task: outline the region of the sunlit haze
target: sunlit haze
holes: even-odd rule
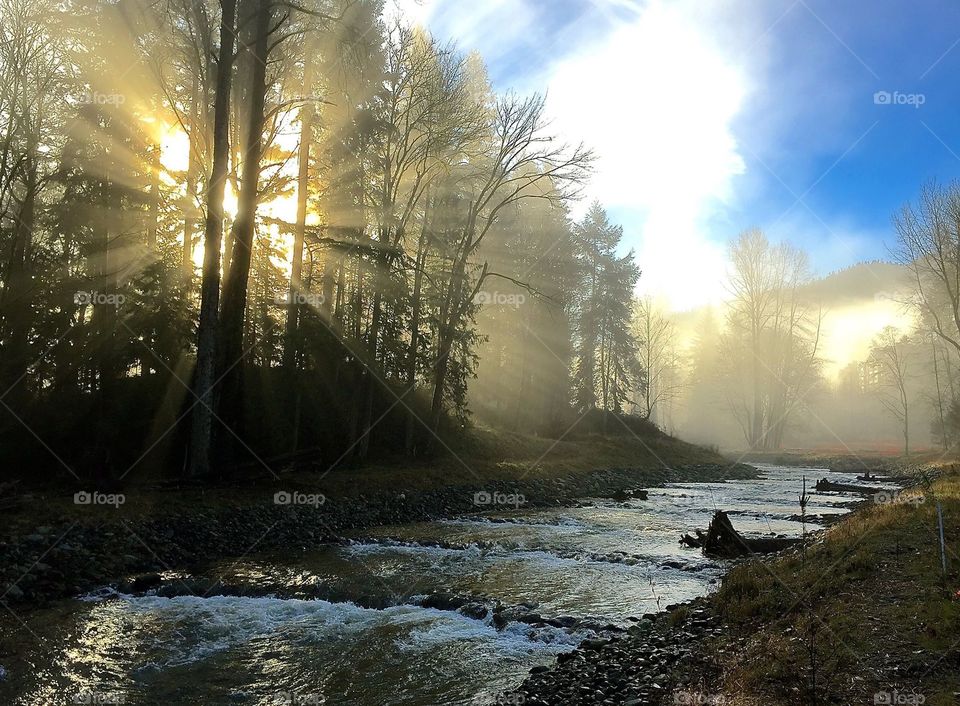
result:
[[[958,704],[960,589],[960,2],[942,0],[95,0],[0,0],[0,705],[257,706],[809,706]]]

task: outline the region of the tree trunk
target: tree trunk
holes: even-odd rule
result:
[[[283,365],[289,371],[295,370],[298,363],[298,332],[300,317],[300,299],[298,295],[302,290],[302,272],[306,214],[308,195],[310,144],[312,139],[313,105],[306,99],[300,110],[301,131],[298,152],[297,210],[291,266],[291,273],[287,304],[288,308],[285,329],[284,358]],[[314,61],[315,34],[311,34],[311,40],[307,42],[304,55],[304,72],[302,88],[303,98],[307,98],[312,90]]]
[[[750,448],[758,449],[762,440],[762,427],[763,423],[760,372],[760,365],[759,336],[756,323],[753,323],[751,346],[753,358],[752,362],[753,392],[753,414],[751,430]]]
[[[253,34],[252,59],[250,70],[249,111],[247,128],[242,132],[247,138],[242,164],[241,188],[238,200],[238,211],[231,230],[232,250],[230,266],[225,276],[220,321],[220,368],[223,379],[220,409],[221,417],[238,424],[242,419],[243,335],[249,275],[251,263],[258,194],[266,86],[266,68],[268,36],[270,29],[272,0],[256,0]]]
[[[439,434],[440,425],[443,409],[443,398],[449,359],[452,352],[457,325],[461,317],[459,313],[466,275],[466,260],[468,253],[466,249],[457,259],[451,271],[450,283],[445,300],[441,307],[437,336],[438,342],[438,353],[434,373],[434,387],[431,408],[431,422],[430,427],[434,435]],[[427,442],[432,446],[433,438]]]
[[[150,173],[150,195],[146,246],[148,251],[147,256],[151,262],[159,257],[157,247],[159,226],[160,188],[160,143],[151,146]]]
[[[408,349],[405,395],[412,391],[416,384],[416,375],[420,336],[421,294],[426,253],[427,225],[427,214],[424,213],[424,224],[419,241],[415,265],[410,326],[410,341]],[[409,405],[411,408],[406,419],[405,451],[408,456],[413,456],[415,448],[415,411],[416,399]]]
[[[191,93],[192,97],[189,122],[190,128],[189,143],[188,166],[185,183],[185,193],[183,201],[183,223],[181,261],[181,274],[185,291],[189,292],[192,283],[194,271],[193,260],[194,233],[196,226],[196,218],[197,206],[195,202],[197,179],[197,174],[199,167],[197,152],[200,142],[199,133],[198,104],[200,100],[198,84],[198,80],[194,76]]]
[[[213,412],[216,402],[213,391],[217,352],[216,347],[220,285],[220,254],[224,214],[223,210],[224,194],[228,172],[229,141],[230,96],[234,48],[236,0],[221,0],[222,13],[214,105],[213,165],[207,192],[207,209],[204,237],[204,257],[201,290],[201,305],[199,317],[195,393],[200,401],[194,406],[193,413],[189,473],[195,476],[210,473],[213,442]]]
[[[29,262],[32,236],[35,221],[37,182],[37,168],[35,159],[31,156],[25,165],[26,177],[26,188],[14,231],[14,242],[5,285],[2,294],[2,313],[7,336],[7,344],[4,359],[3,391],[14,405],[21,404],[25,397],[24,379],[28,369],[29,330],[32,324],[32,310],[29,301],[31,295],[30,286]]]

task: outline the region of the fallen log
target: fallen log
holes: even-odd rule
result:
[[[754,554],[771,553],[785,549],[802,541],[798,538],[745,538],[736,531],[726,512],[717,510],[714,514],[702,544],[703,553],[708,556],[720,558],[734,558]]]
[[[692,548],[702,548],[705,540],[706,536],[702,530],[696,528],[694,537],[689,534],[684,534],[680,540],[680,544]]]
[[[886,492],[886,489],[879,487],[864,486],[832,482],[825,478],[818,480],[815,486],[815,490],[819,492],[841,492],[871,495],[882,492]]]

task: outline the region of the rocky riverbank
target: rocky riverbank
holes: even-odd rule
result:
[[[933,528],[933,497],[946,506],[959,504],[957,467],[911,467],[913,489],[892,495],[888,501],[856,501],[853,511],[812,536],[806,548],[794,547],[776,556],[742,561],[726,575],[718,593],[647,616],[624,635],[585,641],[574,651],[560,656],[553,666],[534,669],[518,689],[502,696],[498,703],[549,704],[616,704],[626,706],[682,704],[797,704],[900,703],[881,699],[897,694],[914,699],[903,703],[957,703],[960,691],[956,673],[947,677],[960,659],[954,635],[960,624],[960,591],[955,591],[955,568],[938,588],[937,569],[928,566],[918,574],[917,565],[936,564],[940,557],[929,539]],[[948,647],[942,655],[930,651],[928,642],[939,637]],[[902,568],[891,574],[894,563]]]
[[[586,640],[574,651],[560,655],[553,667],[537,667],[516,691],[501,696],[497,703],[524,704],[528,706],[552,706],[556,704],[609,705],[636,706],[662,703],[669,694],[669,703],[690,704],[713,703],[705,689],[707,673],[697,678],[694,666],[702,662],[697,649],[704,640],[722,634],[724,627],[712,612],[707,599],[697,599],[683,605],[669,606],[667,612],[638,619],[624,634]]]
[[[176,491],[153,491],[149,498],[137,497],[137,501],[150,510],[138,516],[95,504],[64,504],[66,519],[27,528],[22,521],[0,540],[0,601],[11,606],[37,605],[62,597],[78,595],[107,584],[119,584],[137,574],[177,570],[190,571],[214,560],[277,548],[306,547],[343,540],[343,536],[369,527],[451,517],[500,507],[505,503],[528,507],[569,505],[584,497],[633,497],[639,489],[669,482],[713,481],[755,477],[757,471],[748,465],[694,464],[668,470],[611,469],[556,477],[482,482],[471,485],[453,485],[432,489],[379,489],[360,494],[322,494],[323,487],[271,487],[237,498],[235,494],[218,500],[215,490],[206,494],[201,502],[186,501]],[[26,505],[52,502],[49,498],[28,495],[20,499]]]

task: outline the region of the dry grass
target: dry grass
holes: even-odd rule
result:
[[[943,478],[924,491],[901,497],[901,502],[869,507],[831,528],[803,554],[799,551],[773,562],[752,561],[731,571],[717,595],[716,608],[731,630],[709,648],[721,671],[729,703],[755,703],[812,704],[816,671],[816,701],[820,704],[872,703],[876,693],[922,694],[927,705],[955,704],[960,687],[960,607],[956,594],[960,586],[960,478],[956,467],[948,467]],[[941,571],[935,501],[942,502],[950,566],[946,578]]]

